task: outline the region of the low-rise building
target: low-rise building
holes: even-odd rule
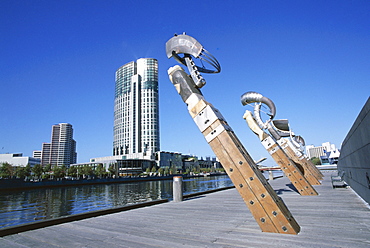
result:
[[[28,164],[32,167],[36,165],[41,163],[41,160],[37,158],[31,157],[22,156],[24,155],[21,153],[10,153],[8,154],[0,154],[0,164],[4,163],[8,163],[12,165],[13,166],[19,166],[24,167],[28,165]]]

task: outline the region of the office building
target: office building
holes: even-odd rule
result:
[[[52,125],[51,143],[42,143],[42,151],[34,151],[32,156],[40,157],[42,166],[44,166],[48,164],[60,166],[64,165],[68,167],[71,164],[76,163],[77,158],[76,147],[76,142],[73,138],[73,129],[71,124],[67,123],[61,123],[53,126]]]
[[[24,167],[28,165],[29,165],[32,167],[36,165],[36,164],[40,164],[41,162],[39,158],[31,157],[26,157],[21,153],[14,153],[10,154],[0,154],[0,165],[3,163],[8,163],[12,165],[13,166],[17,166]]]
[[[130,62],[122,66],[116,71],[115,82],[114,122],[113,156],[124,155],[131,155],[136,154],[138,158],[153,158],[155,153],[160,150],[159,127],[158,85],[158,63],[156,59],[148,58],[141,58],[136,61]]]

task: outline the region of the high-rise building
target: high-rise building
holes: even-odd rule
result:
[[[73,138],[73,129],[71,124],[67,123],[61,123],[53,126],[52,125],[51,143],[42,143],[42,149],[41,153],[34,151],[34,155],[41,156],[41,164],[44,166],[48,164],[60,166],[65,164],[67,167],[71,164],[76,163],[77,158],[76,147],[76,142]]]
[[[113,155],[137,154],[141,154],[145,156],[151,155],[160,150],[159,131],[159,118],[158,95],[158,63],[156,59],[150,58],[141,58],[136,61],[130,62],[122,66],[116,71],[115,82],[114,123]]]

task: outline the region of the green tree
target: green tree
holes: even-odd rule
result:
[[[5,178],[11,178],[14,174],[14,170],[11,164],[10,164],[6,162],[4,163],[3,163],[1,168],[0,169],[0,177]]]
[[[153,166],[151,170],[152,173],[156,173],[157,171],[157,170],[156,166]]]
[[[52,175],[52,168],[51,164],[47,164],[47,165],[43,167],[43,173],[44,173],[42,177],[43,179],[50,178]]]
[[[319,158],[315,157],[314,157],[310,159],[313,164],[316,165],[321,165],[321,162]]]
[[[86,165],[84,166],[85,174],[85,175],[90,176],[96,175],[94,173],[93,167],[88,165]]]
[[[53,169],[53,176],[56,178],[61,178],[65,176],[65,169],[64,171],[62,166],[54,166]]]
[[[40,178],[40,176],[41,176],[43,172],[43,168],[42,165],[38,164],[36,164],[31,170],[35,177],[36,175],[36,178]]]
[[[159,168],[158,171],[158,172],[162,177],[164,174],[164,169],[163,168]]]
[[[16,167],[15,174],[16,177],[19,178],[24,179],[26,176],[26,167],[18,166],[20,167]]]
[[[97,176],[98,175],[99,177],[103,177],[101,176],[106,172],[104,167],[103,164],[99,164],[96,168],[95,172]]]
[[[66,171],[68,171],[68,175],[72,177],[77,177],[77,166],[70,166],[68,170]]]
[[[193,172],[197,174],[200,173],[200,167],[198,164],[196,167],[195,165],[192,169]]]
[[[25,175],[26,177],[30,177],[31,173],[31,168],[30,164],[27,164],[25,168]]]
[[[46,173],[50,173],[52,171],[52,167],[51,164],[47,164],[43,169],[44,172]]]
[[[108,170],[112,177],[113,176],[117,173],[116,172],[115,165],[113,164],[111,164],[108,169]]]
[[[176,174],[177,172],[177,170],[176,165],[173,164],[170,169],[170,174]]]

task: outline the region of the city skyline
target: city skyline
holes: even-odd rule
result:
[[[32,152],[49,139],[51,124],[68,122],[74,126],[74,138],[77,142],[78,162],[85,162],[94,157],[111,156],[113,142],[114,72],[124,63],[142,58],[154,58],[158,60],[159,101],[161,150],[213,157],[213,153],[191,119],[168,78],[167,69],[177,64],[173,59],[167,59],[165,52],[165,42],[175,34],[185,32],[195,38],[218,59],[221,65],[221,73],[214,75],[203,75],[207,82],[202,91],[206,98],[221,111],[254,160],[269,156],[251,133],[242,117],[246,108],[240,104],[240,96],[247,91],[256,91],[273,100],[277,108],[276,119],[289,119],[293,132],[303,136],[307,144],[319,145],[328,141],[340,148],[342,142],[369,96],[370,26],[370,3],[366,1],[298,1],[269,1],[265,3],[238,1],[231,5],[223,1],[207,1],[197,2],[199,12],[189,13],[188,6],[181,3],[143,2],[134,3],[94,1],[30,2],[5,0],[0,2],[0,46],[0,81],[4,93],[0,99],[0,153],[22,153],[26,156],[32,156]],[[263,163],[273,164],[272,158]]]

